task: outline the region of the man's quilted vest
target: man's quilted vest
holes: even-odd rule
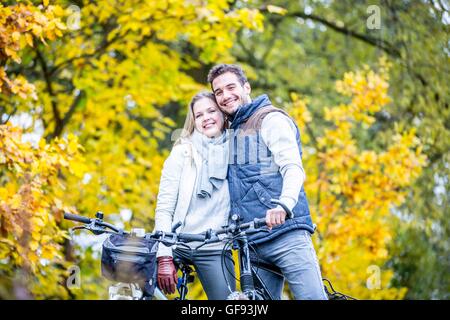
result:
[[[260,131],[262,121],[266,115],[272,112],[281,112],[291,119],[283,110],[273,107],[267,95],[261,95],[249,104],[241,106],[233,117],[230,129],[230,161],[228,171],[228,177],[231,205],[231,214],[238,214],[241,222],[248,222],[256,218],[264,218],[267,210],[277,207],[270,202],[271,199],[279,199],[281,194],[283,181],[282,176],[271,152],[262,139]],[[270,231],[265,230],[251,235],[248,239],[257,244],[271,239],[291,230],[298,229],[305,229],[312,233],[314,229],[305,192],[302,186],[297,203],[293,209],[294,219],[287,219],[283,225],[274,228]],[[295,125],[298,150],[301,158],[302,154],[299,130]],[[277,132],[271,132],[268,134],[277,134]]]

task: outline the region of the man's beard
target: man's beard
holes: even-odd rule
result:
[[[227,111],[229,110],[223,110],[226,114],[230,115],[230,116],[235,114],[239,109],[240,108],[244,105],[251,102],[251,100],[249,96],[245,95],[239,95],[239,104],[231,110],[231,113]]]

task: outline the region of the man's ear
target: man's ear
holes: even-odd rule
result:
[[[251,91],[251,87],[249,83],[250,82],[246,82],[243,87],[244,87],[245,93],[248,95],[250,95]]]

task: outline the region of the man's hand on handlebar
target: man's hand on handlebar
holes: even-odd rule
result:
[[[266,212],[266,223],[270,231],[273,227],[286,223],[285,222],[287,213],[286,213],[284,209],[280,208],[273,208],[275,209],[271,209]]]
[[[286,218],[290,218],[290,219],[294,218],[294,214],[293,213],[284,203],[279,200],[275,199],[270,200],[272,204],[277,204],[278,206],[276,208],[268,210],[266,213],[266,224],[270,230],[274,227],[285,223]]]

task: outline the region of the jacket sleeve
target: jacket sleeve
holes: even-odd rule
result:
[[[177,203],[178,196],[181,177],[186,154],[186,148],[182,145],[176,145],[172,150],[169,156],[164,163],[161,176],[155,212],[155,230],[167,232],[170,232],[173,223],[173,219]],[[157,256],[172,256],[172,249],[160,243]]]
[[[261,126],[261,135],[263,140],[273,154],[275,163],[280,167],[280,172],[283,178],[282,192],[279,200],[283,202],[291,211],[297,203],[301,189],[306,177],[301,158],[298,144],[296,138],[296,128],[294,122],[283,114],[274,112],[267,115],[264,119]],[[285,128],[280,131],[279,128]]]

